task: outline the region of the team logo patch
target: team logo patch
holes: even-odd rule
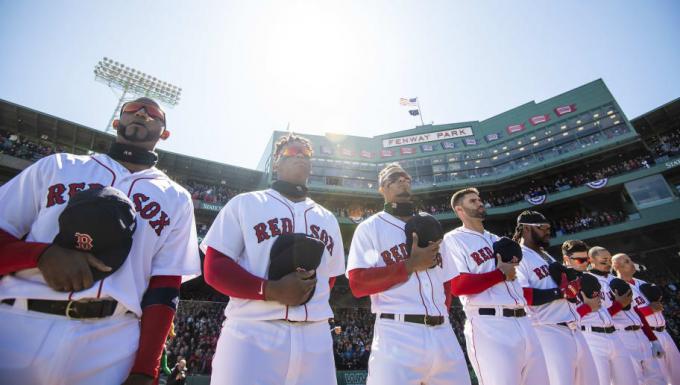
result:
[[[76,241],[76,245],[75,247],[79,250],[88,251],[92,249],[93,247],[93,241],[92,237],[88,234],[84,233],[80,233],[76,232],[75,235]]]
[[[606,186],[608,182],[608,178],[603,178],[598,180],[586,183],[586,185],[592,189],[598,189],[602,188]]]
[[[528,202],[533,205],[538,205],[542,204],[546,201],[547,195],[543,194],[544,195],[540,195],[526,198],[527,202]]]

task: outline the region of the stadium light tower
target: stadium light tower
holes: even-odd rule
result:
[[[117,89],[122,90],[122,94],[116,107],[105,129],[106,132],[112,130],[112,123],[124,102],[138,96],[144,96],[152,98],[172,107],[176,106],[179,102],[182,89],[169,83],[113,60],[105,57],[94,67],[95,80],[107,84],[112,90]]]

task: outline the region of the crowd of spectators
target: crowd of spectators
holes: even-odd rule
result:
[[[191,194],[192,199],[203,201],[207,203],[224,204],[237,195],[244,192],[243,190],[235,188],[222,184],[206,184],[191,180],[180,180],[177,181]]]
[[[19,135],[8,133],[0,130],[0,153],[31,161],[36,161],[48,155],[58,152],[64,152],[61,148],[57,147],[56,152],[54,147],[29,140]]]
[[[650,142],[650,145],[654,154],[658,157],[666,156],[671,157],[675,156],[680,155],[680,131],[676,130],[669,133],[665,134],[655,137],[654,136]]]
[[[604,227],[623,222],[627,219],[627,215],[621,210],[604,211],[603,211],[586,214],[578,214],[553,221],[552,226],[553,235],[560,236],[566,234],[571,234],[600,227]]]

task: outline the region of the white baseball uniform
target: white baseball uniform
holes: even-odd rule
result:
[[[547,384],[548,376],[544,356],[537,336],[531,323],[527,317],[507,317],[503,315],[504,309],[519,310],[524,309],[526,305],[520,281],[501,281],[481,293],[460,296],[467,318],[464,329],[468,355],[481,385],[510,384]],[[459,274],[479,274],[491,272],[496,269],[496,258],[493,251],[493,244],[499,237],[487,231],[480,233],[464,227],[459,227],[445,234],[441,249],[444,260],[452,260]],[[493,308],[494,315],[481,315],[479,311],[486,312]]]
[[[546,362],[550,385],[562,385],[573,384],[590,385],[598,382],[597,371],[591,354],[579,325],[580,316],[566,299],[558,299],[551,302],[535,306],[529,306],[529,314],[542,347]],[[555,260],[547,254],[540,255],[535,251],[522,245],[523,258],[517,269],[517,278],[522,287],[544,290],[554,289],[558,287],[549,274],[548,265]]]
[[[336,384],[336,378],[331,340],[327,320],[333,316],[329,303],[330,290],[329,278],[344,274],[344,250],[338,223],[332,213],[308,198],[299,202],[292,202],[273,189],[239,194],[229,201],[216,217],[201,246],[204,251],[209,247],[228,256],[253,275],[266,278],[270,260],[270,249],[279,235],[287,233],[304,233],[322,241],[326,246],[319,266],[316,270],[317,282],[314,294],[309,302],[301,306],[288,306],[272,301],[231,298],[225,310],[226,320],[219,338],[212,366],[211,384],[269,384],[273,385]]]
[[[662,312],[655,312],[645,317],[647,321],[654,331],[665,352],[664,356],[658,360],[665,379],[666,383],[671,384],[680,384],[680,353],[672,338],[666,329],[666,323],[665,318]],[[634,306],[646,307],[650,305],[649,301],[640,291],[640,286],[646,282],[635,277],[631,285],[635,287],[633,301]]]
[[[631,302],[630,310],[622,310],[611,317],[621,340],[630,353],[633,364],[633,368],[638,379],[639,384],[656,385],[666,384],[659,364],[659,360],[652,356],[651,344],[649,340],[645,335],[641,328],[642,322],[639,316],[634,310],[635,302]],[[633,294],[633,298],[642,296],[638,288],[634,285],[630,285]],[[608,277],[609,281],[617,277],[610,274]],[[638,330],[629,330],[634,327]]]
[[[369,362],[367,385],[390,384],[436,385],[441,384],[469,384],[470,380],[464,356],[449,321],[444,283],[452,279],[456,271],[450,260],[426,270],[412,273],[405,282],[396,285],[382,292],[371,295],[371,311],[376,314],[374,333]],[[405,222],[387,212],[379,212],[362,222],[355,231],[348,258],[348,272],[356,269],[382,267],[403,261],[409,257],[406,245]],[[444,317],[444,323],[436,326],[404,321],[405,315],[422,315]],[[380,318],[384,314],[393,314],[393,319]]]
[[[128,376],[138,347],[142,297],[152,275],[188,275],[201,273],[191,198],[186,190],[155,168],[132,173],[107,155],[79,156],[68,154],[56,154],[42,159],[29,167],[0,188],[0,228],[18,238],[31,242],[51,243],[59,230],[58,218],[72,195],[81,190],[97,186],[112,186],[127,194],[135,205],[137,225],[130,254],[119,270],[85,290],[68,293],[54,291],[47,286],[38,268],[25,269],[0,279],[0,299],[15,299],[13,306],[0,305],[0,374],[4,384],[120,384]],[[112,299],[119,301],[113,316],[95,320],[72,320],[64,316],[27,311],[27,299],[57,300]]]
[[[612,299],[608,294],[610,290],[608,285],[609,279],[605,275],[591,274],[597,278],[601,286],[600,296],[602,305],[598,311],[586,314],[581,320],[582,329],[596,365],[600,385],[620,384],[631,385],[637,384],[637,380],[630,354],[621,340],[618,331],[607,333],[601,330],[610,331],[615,328],[612,318],[607,310],[612,304]]]

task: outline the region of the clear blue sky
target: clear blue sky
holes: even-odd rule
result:
[[[118,99],[106,86],[94,81],[93,67],[104,55],[184,88],[181,103],[168,113],[172,137],[159,148],[254,169],[272,130],[291,126],[292,131],[319,134],[330,132],[369,136],[411,128],[417,123],[398,102],[400,97],[420,97],[425,121],[437,124],[485,119],[531,100],[539,101],[602,77],[630,119],[680,96],[680,2],[676,1],[353,1],[22,1],[0,0],[0,98],[103,130]]]

